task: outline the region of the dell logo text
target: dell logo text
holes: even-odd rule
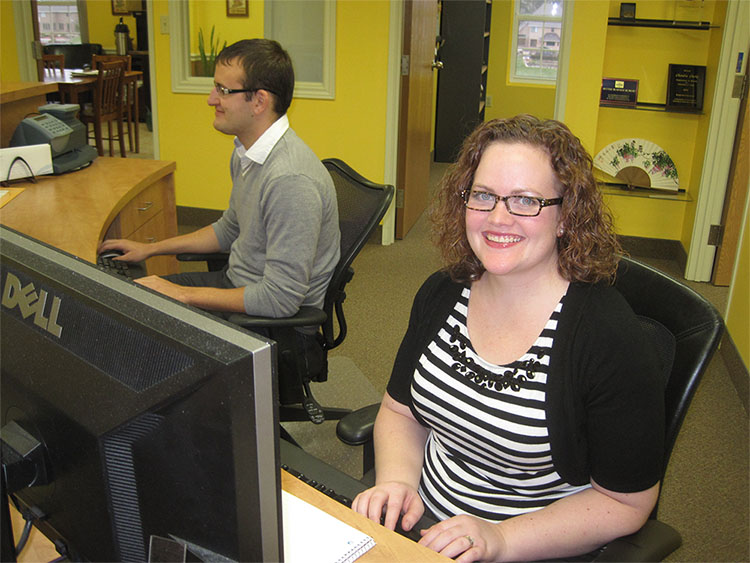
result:
[[[48,295],[47,291],[41,290],[36,292],[32,282],[23,287],[20,279],[8,271],[7,273],[2,294],[2,306],[11,309],[18,307],[24,320],[34,314],[34,324],[59,338],[62,332],[62,327],[56,323],[61,303],[60,297],[54,296],[46,318],[45,311]]]

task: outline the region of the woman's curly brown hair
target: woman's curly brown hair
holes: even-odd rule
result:
[[[446,269],[454,280],[462,282],[477,280],[485,270],[471,248],[466,235],[464,201],[460,192],[471,187],[474,175],[485,149],[492,143],[524,143],[541,149],[549,155],[552,168],[562,187],[561,194],[563,198],[561,220],[564,231],[558,242],[558,268],[561,275],[569,281],[596,282],[604,280],[613,283],[618,262],[623,252],[615,236],[611,216],[603,201],[593,176],[592,159],[580,142],[563,123],[553,120],[542,120],[530,115],[520,115],[507,119],[497,119],[480,124],[464,141],[457,162],[451,166],[440,183],[436,202],[431,211],[433,238],[442,254]]]

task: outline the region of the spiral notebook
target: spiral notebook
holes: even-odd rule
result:
[[[283,490],[282,497],[284,559],[286,563],[346,563],[354,561],[375,545],[373,538],[318,508]]]

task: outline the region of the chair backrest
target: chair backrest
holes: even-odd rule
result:
[[[66,68],[73,68],[80,69],[87,65],[91,64],[93,54],[103,54],[103,48],[101,44],[95,43],[83,43],[81,44],[50,44],[43,46],[43,53],[48,54],[61,54],[65,56],[65,60]]]
[[[42,66],[45,71],[58,72],[62,73],[65,66],[65,57],[61,54],[57,55],[53,54],[43,54],[41,60],[42,62]]]
[[[346,296],[344,290],[345,286],[353,275],[351,264],[385,214],[394,196],[395,188],[391,185],[376,184],[364,178],[340,159],[323,159],[323,163],[331,175],[336,189],[341,237],[341,256],[335,269],[325,297],[324,310],[328,317],[322,328],[325,349],[331,349],[339,345],[346,335],[346,324],[342,304]],[[338,335],[335,334],[335,324],[338,324]],[[334,323],[334,310],[336,318]]]
[[[104,62],[99,63],[97,80],[94,98],[94,106],[95,114],[101,117],[116,114],[120,115],[122,111],[122,78],[125,72],[126,62],[121,60],[120,61]]]
[[[663,466],[666,469],[674,444],[690,403],[712,356],[719,344],[724,328],[723,320],[714,306],[702,296],[684,284],[653,268],[630,258],[623,258],[619,265],[615,286],[625,298],[639,317],[648,334],[652,334],[666,371],[665,412],[666,416],[665,443]],[[665,328],[673,336],[673,344],[659,332]]]
[[[131,55],[106,55],[94,54],[92,56],[91,65],[92,69],[98,69],[100,63],[104,62],[123,61],[126,63],[126,71],[132,71],[132,59]]]

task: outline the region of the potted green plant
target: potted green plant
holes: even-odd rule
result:
[[[207,52],[202,28],[199,28],[198,39],[198,45],[201,63],[202,72],[201,76],[214,76],[215,60],[219,52],[227,45],[226,41],[219,47],[220,40],[218,34],[215,35],[215,26],[212,26],[208,46],[209,50]]]

